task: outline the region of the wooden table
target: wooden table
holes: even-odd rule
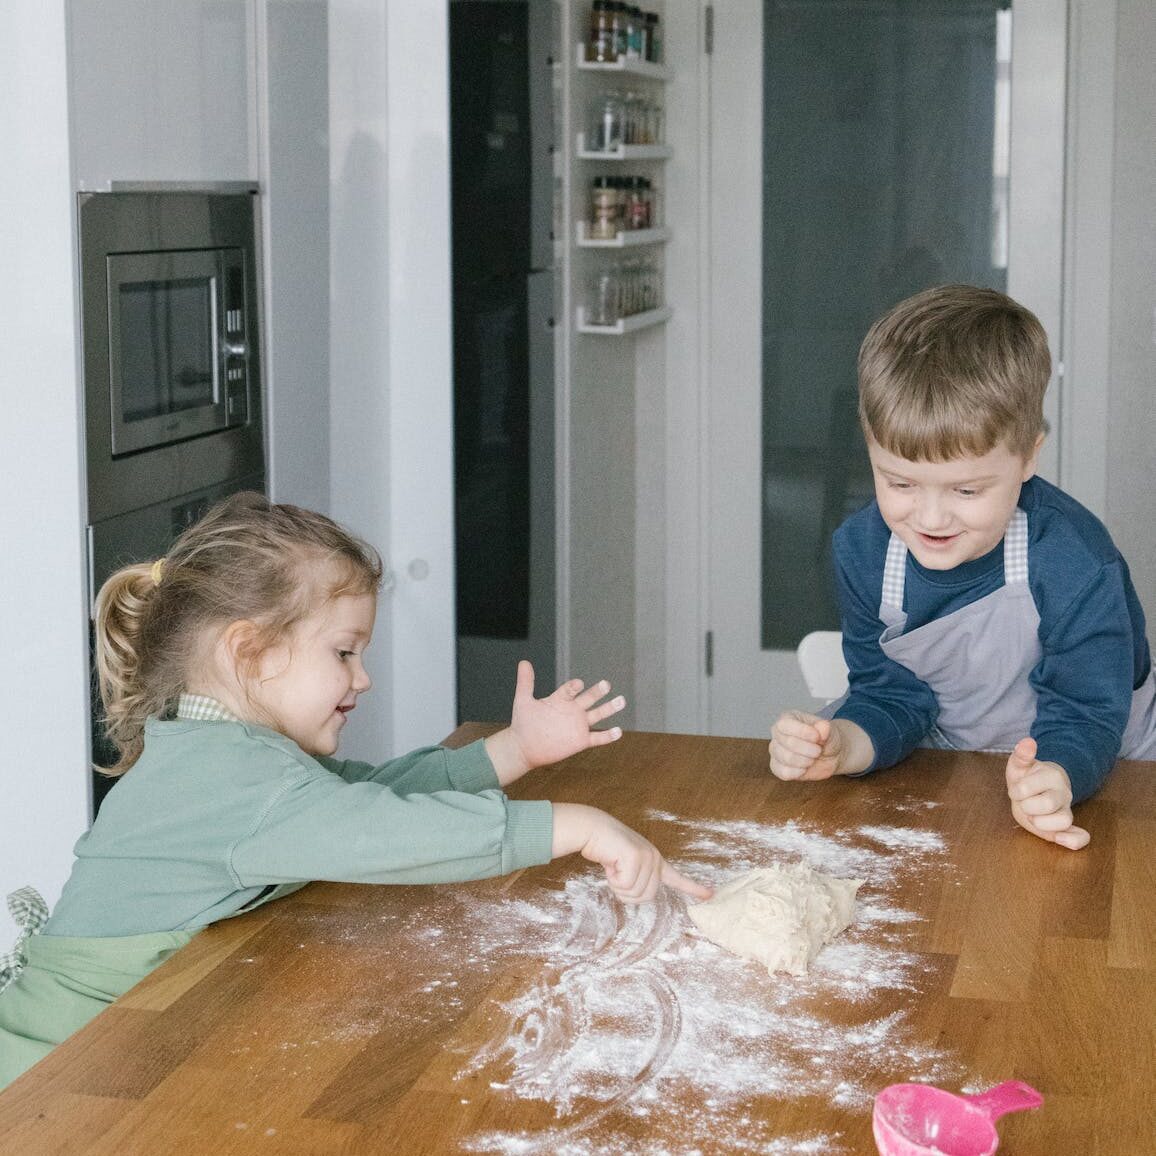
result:
[[[209,929],[0,1096],[0,1152],[39,1153],[551,1153],[871,1152],[871,1096],[888,1082],[912,1079],[975,1091],[1006,1078],[1026,1079],[1046,1096],[1043,1109],[1001,1120],[1001,1154],[1137,1156],[1156,1151],[1156,879],[1156,764],[1121,763],[1100,795],[1077,812],[1094,839],[1080,854],[1051,847],[1015,827],[1004,797],[1001,758],[927,751],[865,780],[786,785],[768,776],[763,742],[630,732],[620,742],[531,775],[512,794],[597,803],[642,830],[690,873],[717,881],[749,865],[803,856],[821,869],[862,875],[857,922],[799,981],[725,955],[697,935],[673,892],[642,910],[610,902],[595,870],[577,857],[502,879],[449,887],[387,887],[317,884],[256,912]],[[459,744],[486,731],[469,724],[452,737]]]

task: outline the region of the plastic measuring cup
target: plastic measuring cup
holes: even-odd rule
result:
[[[1039,1107],[1043,1101],[1042,1094],[1022,1081],[1006,1081],[978,1095],[954,1094],[929,1085],[915,1084],[898,1084],[887,1087],[876,1096],[873,1113],[873,1129],[878,1151],[883,1156],[989,1156],[997,1150],[999,1139],[993,1121],[1010,1112]]]

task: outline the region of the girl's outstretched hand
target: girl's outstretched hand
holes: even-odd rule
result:
[[[485,739],[485,746],[503,787],[536,767],[554,763],[590,747],[609,743],[621,737],[621,729],[616,726],[602,731],[594,729],[596,725],[624,708],[625,700],[621,695],[603,702],[611,690],[609,682],[602,680],[586,688],[580,679],[568,680],[546,698],[534,699],[534,671],[530,662],[523,660],[518,663],[516,686],[510,726]]]
[[[700,900],[710,898],[714,890],[683,875],[668,864],[657,848],[642,836],[607,813],[584,804],[554,804],[553,858],[579,851],[584,858],[602,865],[612,892],[625,903],[637,903],[653,900],[661,884],[665,884]]]

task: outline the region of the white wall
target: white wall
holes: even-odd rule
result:
[[[331,505],[333,515],[377,546],[394,572],[396,586],[382,597],[367,664],[377,689],[361,700],[343,742],[344,753],[372,759],[441,740],[455,725],[455,671],[448,101],[448,14],[446,0],[414,0],[404,5],[375,0],[329,0],[331,273]]]
[[[269,493],[274,500],[330,512],[329,333],[329,164],[327,0],[261,0],[256,6],[255,104],[257,111],[254,138],[263,209],[264,335]]]
[[[86,770],[88,717],[80,431],[74,278],[74,208],[68,139],[66,8],[65,0],[8,0],[0,9],[0,149],[7,170],[0,188],[0,242],[5,276],[0,279],[0,314],[5,318],[0,351],[0,458],[5,470],[0,495],[0,699],[2,714],[4,791],[0,812],[0,894],[31,883],[53,902],[70,868],[72,845],[87,823],[89,790]],[[13,934],[5,919],[0,920],[0,943],[7,945]]]

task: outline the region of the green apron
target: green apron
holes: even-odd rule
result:
[[[195,931],[173,931],[125,937],[80,938],[34,934],[24,942],[25,966],[0,997],[0,1089],[6,1086],[128,990],[193,937]]]
[[[200,929],[158,932],[122,937],[64,937],[38,933],[47,913],[42,899],[30,888],[9,896],[9,907],[24,930],[13,951],[0,958],[10,969],[11,978],[0,974],[0,1091],[192,939]],[[233,914],[240,915],[303,888],[304,883],[296,882],[272,886]],[[18,894],[32,897],[19,912],[12,902]]]

